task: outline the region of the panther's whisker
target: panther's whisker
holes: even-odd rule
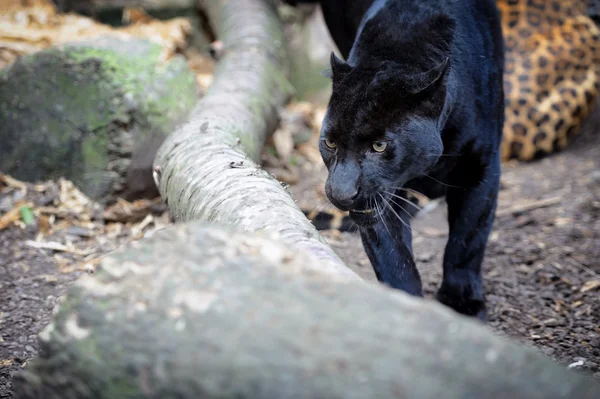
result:
[[[390,187],[393,189],[397,190],[401,190],[414,194],[428,198],[426,195],[416,190],[408,188],[402,187]]]
[[[411,201],[403,197],[390,192],[384,191],[386,194],[396,198],[400,199],[416,208],[417,210],[422,211],[423,209],[423,208],[415,204]]]
[[[392,198],[388,198],[388,202],[389,201],[397,206],[404,212],[412,219],[414,220],[414,216],[409,213],[406,209],[399,204],[393,199]]]
[[[381,222],[385,228],[392,239],[394,238],[394,236],[389,228],[385,222],[385,219],[383,215],[383,210],[377,201],[377,199],[375,199],[375,205],[377,209],[377,215],[381,220]]]
[[[393,208],[389,202],[382,195],[378,193],[378,194],[382,199],[384,202],[388,207],[395,215],[399,220],[405,227],[410,228],[410,227],[398,214]]]
[[[443,185],[444,186],[452,188],[456,188],[466,190],[465,188],[453,185],[448,184],[436,179],[431,176],[427,174],[424,173],[421,175],[431,179],[436,182]]]
[[[390,236],[393,240],[394,237],[391,232],[387,226],[386,222],[385,224],[385,219],[381,208],[377,202],[376,198],[375,200],[375,203],[378,217],[381,219],[382,223]]]
[[[313,213],[317,214],[322,211],[330,209],[334,205],[329,202],[329,201],[324,199],[320,199],[315,206],[311,208],[309,213]]]

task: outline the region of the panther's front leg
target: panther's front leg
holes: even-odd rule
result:
[[[416,296],[423,296],[421,280],[412,255],[410,222],[408,216],[393,204],[377,223],[371,226],[361,228],[361,236],[363,245],[379,281],[392,287]]]
[[[443,280],[436,299],[463,314],[476,317],[484,321],[488,318],[483,287],[481,267],[489,235],[494,220],[500,179],[500,160],[497,154],[492,156],[487,166],[481,166],[482,170],[477,179],[469,187],[455,188],[449,188],[446,196],[448,207],[449,236],[445,251],[443,265]],[[453,181],[466,181],[465,174],[475,175],[473,165],[456,169]]]

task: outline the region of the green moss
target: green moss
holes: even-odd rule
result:
[[[166,136],[189,111],[196,101],[196,87],[195,76],[181,56],[166,62],[159,61],[161,46],[140,39],[124,41],[113,38],[100,38],[89,42],[73,43],[22,57],[0,74],[0,118],[3,122],[3,128],[0,132],[0,170],[27,181],[43,180],[63,176],[75,182],[87,194],[98,200],[108,193],[116,174],[108,170],[111,153],[107,147],[112,142],[122,142],[122,135],[134,135],[133,145],[139,144],[151,135]],[[122,153],[130,153],[135,149],[131,148]]]
[[[93,136],[89,136],[84,139],[81,147],[82,157],[82,161],[86,168],[87,171],[103,171],[106,167],[108,163],[108,158],[106,154],[106,150],[108,142],[108,138],[106,134],[100,134]],[[95,188],[104,188],[106,178],[104,173],[91,173],[87,172],[83,177],[85,181],[86,192],[93,192]]]
[[[188,71],[186,62],[183,58],[177,57],[167,63],[160,63],[159,58],[162,50],[160,46],[150,42],[136,43],[136,47],[133,51],[130,45],[119,48],[87,47],[87,44],[81,45],[73,45],[69,49],[69,58],[80,63],[85,63],[91,60],[102,60],[104,80],[120,91],[123,97],[132,101],[139,107],[137,112],[147,125],[155,129],[166,130],[173,127],[173,120],[178,118],[184,112],[190,109],[195,102],[195,94],[196,86],[194,74]],[[119,109],[126,112],[130,105],[125,103]],[[127,119],[125,114],[117,115]]]
[[[142,397],[140,389],[137,385],[133,383],[134,380],[126,376],[110,381],[109,382],[103,394],[105,398],[114,398],[125,399],[138,398]]]
[[[72,350],[76,351],[80,356],[80,369],[91,369],[94,364],[104,363],[103,354],[96,343],[96,339],[92,334],[86,338],[78,340],[74,340],[73,346]]]

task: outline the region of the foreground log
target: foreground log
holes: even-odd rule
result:
[[[352,278],[359,278],[349,270],[325,242],[278,181],[260,168],[259,163],[266,136],[274,130],[278,122],[278,110],[289,98],[291,90],[286,77],[288,67],[282,30],[274,3],[269,0],[246,0],[214,1],[206,0],[201,4],[223,46],[223,51],[214,76],[213,84],[192,112],[189,122],[178,129],[162,144],[155,161],[156,179],[161,195],[167,202],[170,212],[176,220],[202,220],[237,226],[247,231],[268,231],[277,233],[281,238],[298,249],[308,252],[320,260],[323,267]]]
[[[503,398],[578,398],[597,398],[600,385],[582,373],[570,371],[534,351],[492,335],[482,324],[458,315],[434,301],[423,301],[373,283],[334,278],[321,270],[304,254],[290,250],[288,246],[257,234],[237,233],[197,221],[160,231],[152,237],[106,257],[97,275],[84,277],[72,287],[53,323],[42,334],[41,354],[15,382],[15,399],[221,398],[307,398]]]

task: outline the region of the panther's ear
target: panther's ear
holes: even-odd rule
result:
[[[330,57],[330,62],[331,72],[329,76],[333,80],[339,81],[345,77],[352,69],[350,65],[343,61],[338,58],[332,50]]]
[[[406,71],[393,61],[387,61],[381,64],[379,69],[375,74],[366,92],[367,96],[376,96],[381,101],[395,101],[400,96],[411,95],[413,96],[430,94],[436,91],[444,85],[449,71],[449,59],[445,58],[440,64],[424,72],[416,73],[406,73]]]
[[[441,63],[427,71],[408,76],[405,82],[407,91],[411,94],[415,95],[423,92],[427,90],[436,88],[441,84],[445,83],[447,75],[449,71],[450,60],[447,56]]]

